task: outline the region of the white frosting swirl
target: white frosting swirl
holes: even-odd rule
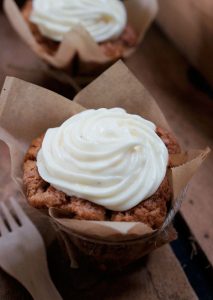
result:
[[[87,110],[70,118],[57,128],[49,129],[46,133],[40,150],[37,156],[37,164],[39,173],[42,178],[57,189],[64,192],[68,195],[83,198],[112,210],[119,211],[123,211],[132,208],[142,201],[155,193],[165,176],[168,162],[168,152],[166,147],[155,131],[156,127],[152,122],[146,120],[140,116],[128,114],[125,110],[119,108],[107,109],[104,108],[96,110]]]
[[[125,28],[127,20],[127,16],[124,4],[119,0],[33,0],[33,8],[30,20],[37,25],[41,33],[45,36],[56,41],[62,41],[64,34],[73,29],[74,26],[81,25],[86,29],[97,42],[102,42],[108,40],[117,38]]]

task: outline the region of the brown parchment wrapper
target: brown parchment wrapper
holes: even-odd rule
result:
[[[72,102],[56,93],[12,77],[7,77],[1,93],[0,104],[0,138],[9,145],[11,156],[11,174],[20,191],[22,191],[22,168],[24,155],[32,140],[49,128],[59,126],[64,120],[86,108],[111,107],[122,107],[130,113],[136,113],[152,121],[158,126],[171,130],[163,114],[152,97],[122,62],[118,62],[109,69],[77,95]],[[193,175],[211,150],[207,149],[186,151],[179,155],[173,157],[179,165],[170,172],[174,195],[171,209],[161,229],[155,232],[148,226],[140,222],[108,222],[73,220],[61,214],[60,210],[53,208],[49,208],[49,214],[65,243],[69,254],[73,258],[74,249],[80,249],[80,253],[87,256],[92,260],[106,265],[111,263],[123,265],[142,256],[157,247],[177,237],[171,225],[171,221],[179,207],[184,195],[185,188]]]
[[[57,51],[54,55],[47,54],[37,42],[28,25],[23,18],[20,10],[17,4],[18,0],[4,0],[3,7],[8,18],[15,30],[34,52],[42,59],[50,65],[56,68],[65,70],[70,70],[70,74],[74,73],[77,74],[86,72],[88,76],[92,73],[96,73],[97,70],[102,70],[111,64],[115,60],[109,57],[104,54],[99,46],[85,29],[80,26],[76,26],[73,30],[66,34]],[[126,0],[124,2],[127,10],[128,18],[128,22],[134,29],[138,37],[137,45],[124,51],[123,58],[130,56],[135,50],[137,46],[142,40],[146,32],[157,13],[158,7],[157,0]],[[75,57],[78,57],[78,64],[73,65],[72,63]],[[82,80],[81,76],[78,81]]]

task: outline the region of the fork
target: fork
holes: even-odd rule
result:
[[[62,300],[62,299],[51,280],[48,268],[45,248],[43,240],[39,232],[27,216],[21,207],[15,199],[10,198],[10,205],[13,210],[9,209],[5,202],[0,202],[0,265],[3,270],[23,284],[23,285],[29,292],[35,300]]]

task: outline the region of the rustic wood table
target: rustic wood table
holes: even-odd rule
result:
[[[48,256],[51,274],[56,285],[64,299],[138,299],[155,300],[180,299],[184,300],[203,299],[213,299],[209,274],[212,274],[213,256],[213,212],[212,205],[213,187],[212,183],[213,155],[208,158],[192,181],[186,198],[181,209],[181,215],[177,227],[180,237],[179,243],[185,238],[186,245],[178,246],[178,242],[173,243],[174,253],[171,247],[167,245],[155,251],[151,255],[132,266],[125,271],[113,274],[103,274],[88,270],[71,270],[60,252],[57,242],[53,243],[48,250]],[[213,109],[212,90],[199,80],[200,85],[196,86],[197,80],[196,74],[187,62],[164,36],[157,27],[153,26],[147,35],[143,43],[136,53],[126,62],[127,65],[155,98],[165,114],[171,126],[182,144],[186,148],[201,148],[207,146],[213,147],[212,124]],[[2,86],[6,75],[15,76],[53,90],[72,99],[74,94],[73,89],[67,84],[63,84],[50,77],[40,67],[40,62],[14,32],[1,11],[0,16],[0,89]],[[0,269],[0,300],[7,300],[32,299],[21,285]],[[4,144],[0,142],[0,200],[6,198],[16,189],[10,179],[9,172],[10,167],[8,150]],[[196,258],[196,254],[201,257],[198,261],[198,266],[190,268],[195,274],[190,274],[190,270],[186,271]],[[189,234],[182,239],[183,231]],[[200,280],[193,276],[200,273]],[[185,251],[188,246],[189,252],[185,254]],[[179,228],[184,223],[184,229]],[[205,275],[209,278],[201,278]],[[199,286],[204,282],[204,286]]]

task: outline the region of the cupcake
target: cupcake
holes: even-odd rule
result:
[[[11,175],[20,192],[24,192],[31,205],[47,213],[55,229],[56,236],[62,241],[63,253],[69,256],[72,266],[74,261],[83,267],[86,260],[93,267],[105,269],[115,269],[124,267],[177,237],[172,225],[172,221],[183,200],[188,182],[210,152],[209,148],[202,150],[190,150],[179,153],[180,149],[163,114],[152,97],[122,62],[118,62],[90,85],[83,90],[71,101],[53,92],[15,78],[7,78],[2,93],[2,107],[0,121],[3,132],[1,136],[8,145],[11,153]],[[137,115],[132,115],[119,108],[109,109],[85,110],[85,107],[91,108],[110,107],[120,106]],[[16,103],[16,115],[24,115],[14,126],[14,103]],[[44,228],[48,231],[49,223],[44,223]]]
[[[128,114],[125,110],[118,108],[107,109],[102,108],[96,110],[92,109],[86,110],[69,118],[60,127],[48,129],[45,134],[35,139],[30,146],[25,156],[23,168],[24,169],[23,180],[26,195],[30,204],[38,209],[53,207],[59,208],[72,219],[85,220],[131,222],[142,222],[155,230],[160,228],[166,218],[172,196],[172,190],[167,171],[171,168],[170,155],[180,153],[180,147],[171,133],[157,126],[153,123],[137,115]]]
[[[97,42],[104,54],[111,59],[116,59],[122,56],[125,51],[135,46],[137,42],[137,35],[133,28],[127,21],[127,13],[124,4],[119,0],[110,0],[106,1],[100,0],[62,0],[58,1],[44,0],[28,0],[22,9],[22,13],[38,43],[39,43],[44,51],[49,54],[54,55],[63,39],[65,34],[70,31],[75,27],[79,25],[88,31],[95,42]]]

